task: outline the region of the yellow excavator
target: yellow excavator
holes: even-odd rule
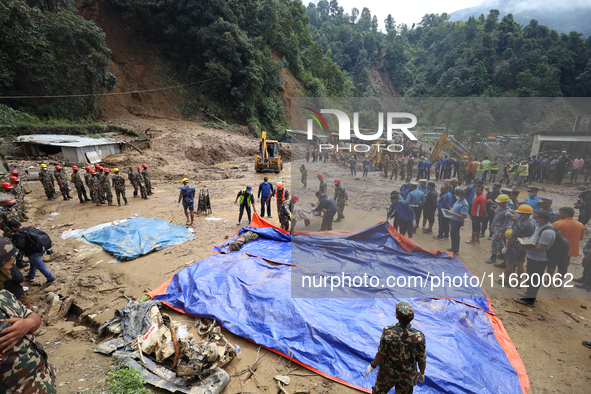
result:
[[[452,136],[445,132],[440,138],[430,158],[431,161],[433,162],[437,161],[438,157],[441,153],[444,147],[448,147],[457,155],[461,158],[467,156],[468,160],[473,160],[474,158],[468,150],[458,141]]]
[[[255,156],[255,172],[272,171],[278,174],[283,168],[283,163],[282,163],[279,151],[280,146],[278,141],[271,140],[267,140],[267,135],[266,131],[263,131],[259,146],[259,150]]]

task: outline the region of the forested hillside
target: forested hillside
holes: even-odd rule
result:
[[[171,59],[180,71],[181,83],[198,82],[191,90],[207,100],[209,109],[220,108],[218,115],[229,121],[256,126],[257,130],[280,131],[288,125],[287,113],[282,96],[286,94],[283,76],[287,70],[301,83],[307,96],[372,96],[393,95],[424,97],[531,96],[591,96],[591,38],[583,39],[579,33],[559,34],[533,20],[525,26],[516,23],[510,14],[502,16],[496,10],[464,22],[450,22],[447,14],[426,14],[417,25],[397,24],[394,12],[385,19],[386,32],[378,31],[379,20],[366,8],[346,11],[334,0],[303,5],[300,0],[106,0],[108,7],[128,21],[127,31],[152,44],[154,55]],[[78,15],[70,0],[1,0],[0,5],[0,96],[32,96],[98,93],[108,91],[116,85],[117,79],[109,70],[110,51],[105,44],[105,33],[93,23]],[[77,119],[95,117],[98,98],[91,96],[66,99],[2,100],[2,104],[43,117]],[[97,3],[92,0],[84,0],[83,5]]]
[[[522,27],[514,21],[511,14],[501,16],[497,10],[491,10],[488,15],[470,19],[466,22],[449,22],[449,15],[428,14],[416,25],[395,24],[396,14],[388,15],[385,21],[386,33],[378,32],[378,19],[366,7],[360,12],[355,8],[348,12],[338,5],[338,0],[320,0],[317,5],[310,3],[307,9],[315,44],[320,45],[354,82],[353,93],[358,96],[380,95],[369,84],[370,66],[383,59],[393,85],[400,95],[411,96],[591,96],[591,38],[583,40],[580,33],[559,34],[534,20]]]
[[[94,24],[77,15],[70,0],[2,0],[0,4],[0,96],[37,96],[102,93],[104,89],[113,89],[118,79],[109,72],[109,63],[110,51],[105,45],[105,33]],[[94,96],[88,96],[56,100],[52,99],[2,100],[0,103],[9,105],[16,109],[22,109],[43,117],[76,119],[89,117],[95,112],[98,98]]]

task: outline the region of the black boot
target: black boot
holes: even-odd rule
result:
[[[68,201],[68,198],[64,195],[63,194],[63,199],[64,201]]]
[[[80,203],[86,203],[86,201],[82,199],[80,199]]]
[[[123,197],[123,199],[125,203],[126,206],[128,204],[127,199],[126,197]]]
[[[494,264],[496,261],[497,254],[493,253],[490,258],[490,259],[485,262],[488,264]]]

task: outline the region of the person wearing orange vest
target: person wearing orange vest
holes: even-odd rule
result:
[[[289,192],[284,187],[283,182],[279,181],[276,186],[276,201],[278,217],[282,206],[284,202],[288,200],[289,198]]]

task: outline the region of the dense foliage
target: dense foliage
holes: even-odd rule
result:
[[[390,15],[384,20],[386,33],[378,32],[378,21],[366,7],[360,12],[355,8],[346,13],[336,0],[320,0],[317,5],[310,3],[307,8],[313,38],[352,79],[355,85],[354,93],[358,96],[380,95],[369,85],[370,67],[374,64],[381,64],[389,73],[391,82],[400,95],[411,96],[587,96],[591,95],[591,38],[583,40],[580,33],[560,34],[533,20],[524,27],[515,22],[511,14],[501,17],[497,10],[491,10],[488,16],[472,17],[466,22],[450,22],[447,14],[438,15],[432,14],[425,15],[417,26],[395,25],[395,15]]]
[[[284,0],[158,0],[154,1],[136,0],[112,0],[128,17],[143,25],[154,40],[159,43],[164,52],[186,68],[194,81],[205,81],[201,86],[203,92],[232,110],[231,114],[235,119],[257,125],[268,130],[279,130],[287,125],[280,96],[285,86],[279,70],[286,66],[312,95],[346,95],[349,83],[337,65],[316,45],[312,42],[305,8],[300,1]],[[279,58],[273,61],[273,49]]]
[[[105,33],[92,22],[87,21],[75,14],[72,6],[68,0],[47,1],[37,0],[0,1],[0,91],[2,96],[34,96],[102,93],[104,89],[112,89],[118,79],[108,71],[110,51],[105,45]],[[77,119],[93,116],[98,98],[93,96],[78,98],[2,100],[3,103],[44,117]]]

